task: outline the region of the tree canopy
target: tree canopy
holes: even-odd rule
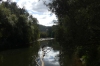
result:
[[[31,42],[36,41],[39,36],[38,25],[37,27],[38,20],[27,12],[24,8],[19,8],[15,2],[6,1],[8,2],[4,2],[0,3],[0,49],[3,45],[6,49],[6,47],[11,47],[15,46],[13,47],[22,46],[26,46],[26,45],[28,46]]]
[[[69,56],[70,54],[71,53],[76,51],[74,50],[81,51],[77,54],[79,54],[79,57],[83,57],[84,56],[88,57],[87,61],[86,66],[97,66],[99,62],[100,59],[97,59],[99,55],[98,52],[99,51],[100,53],[100,49],[98,51],[98,48],[100,48],[100,4],[100,0],[52,0],[52,2],[48,4],[47,5],[52,12],[55,13],[58,19],[58,26],[56,32],[56,37],[57,41],[59,41],[61,46],[63,47],[63,52],[65,53],[69,52]],[[95,57],[95,58],[92,57],[96,56]],[[95,60],[94,62],[92,61]],[[79,49],[80,48],[82,49]]]

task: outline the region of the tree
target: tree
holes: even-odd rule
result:
[[[100,9],[99,11],[100,5],[99,6],[100,0],[87,0],[89,1],[85,0],[52,0],[52,2],[48,4],[47,5],[52,12],[55,13],[58,19],[58,26],[56,34],[56,38],[58,42],[59,41],[61,46],[63,47],[63,51],[64,55],[66,52],[68,55],[67,50],[69,53],[69,55],[71,55],[70,52],[72,53],[72,52],[74,53],[77,48],[81,47],[81,50],[85,50],[78,54],[82,54],[81,55],[80,57],[84,56],[84,55],[88,57],[87,62],[87,66],[95,66],[98,64],[96,63],[98,61],[97,59],[98,55],[97,53],[98,53],[97,49],[100,45],[100,34],[99,36],[100,32],[100,19],[99,21],[100,15],[99,16],[100,12]],[[91,59],[93,56],[97,56],[95,58]],[[97,61],[95,62],[93,62],[90,60],[95,60]],[[79,48],[77,51],[80,50]],[[91,52],[94,51],[93,53]],[[97,55],[93,55],[96,54],[97,54]]]
[[[0,42],[1,48],[5,47],[6,48],[18,47],[25,46],[29,46],[29,44],[38,39],[39,31],[38,33],[38,28],[37,24],[38,20],[30,15],[29,14],[24,8],[19,8],[16,4],[15,2],[9,2],[9,0],[6,2],[2,2],[0,5]]]

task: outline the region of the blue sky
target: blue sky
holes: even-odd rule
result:
[[[17,2],[17,5],[22,8],[22,7],[26,7],[24,8],[32,15],[34,16],[32,17],[36,17],[38,20],[40,25],[41,24],[47,26],[52,26],[53,24],[53,22],[51,21],[56,20],[58,19],[56,18],[55,14],[51,13],[53,14],[51,15],[50,16],[51,12],[47,10],[49,9],[44,5],[42,0],[38,1],[40,0],[12,0],[10,1]],[[51,1],[49,0],[44,0],[48,3]],[[4,0],[2,1],[7,1],[5,0]]]

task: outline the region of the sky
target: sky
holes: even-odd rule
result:
[[[24,7],[28,12],[29,14],[38,19],[39,24],[47,26],[52,26],[54,24],[53,21],[53,20],[57,20],[56,16],[54,15],[56,14],[54,14],[49,11],[48,12],[48,7],[47,7],[44,5],[42,0],[38,1],[40,0],[12,0],[10,1],[16,2],[19,7],[22,8]],[[48,3],[52,0],[44,0]],[[7,0],[2,0],[5,1]]]

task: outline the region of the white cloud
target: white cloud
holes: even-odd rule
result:
[[[49,25],[53,25],[53,22],[52,21],[56,19],[55,15],[54,14],[51,16],[50,17],[50,13],[45,14],[41,15],[37,14],[32,14],[39,20],[40,24],[51,26]]]
[[[49,13],[48,8],[44,5],[42,0],[38,1],[40,0],[16,0],[17,4],[18,2],[19,7],[23,7],[24,6],[28,11],[28,12],[38,19],[39,23],[40,24],[44,25],[49,26],[53,25],[52,21],[55,20],[56,20],[56,18],[54,14],[51,16],[50,15],[50,11]],[[46,0],[48,2],[51,0]]]
[[[24,8],[32,15],[38,19],[39,23],[40,24],[44,25],[49,26],[53,25],[52,21],[55,20],[57,20],[55,16],[55,14],[54,14],[50,16],[50,12],[48,11],[48,7],[47,7],[44,5],[42,0],[38,1],[40,0],[12,0],[13,2],[17,2],[17,5],[22,8],[22,7],[26,7]],[[48,3],[52,0],[46,0],[47,4]],[[7,0],[3,0],[5,1]]]
[[[4,1],[8,1],[6,0],[1,0]]]

